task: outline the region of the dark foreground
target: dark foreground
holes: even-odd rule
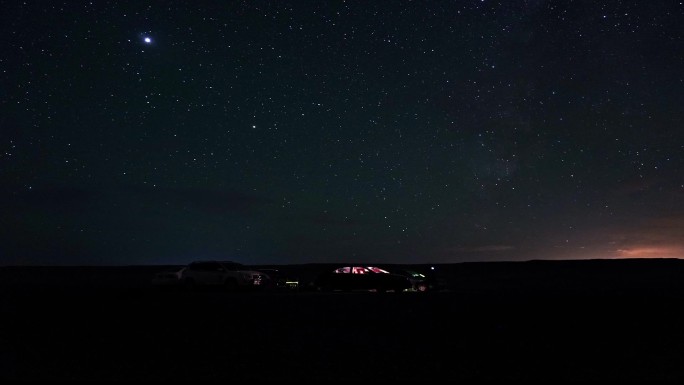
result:
[[[135,282],[129,269],[91,270],[1,269],[0,294],[0,380],[140,379],[181,380],[371,380],[492,379],[515,380],[684,380],[684,317],[680,311],[684,297],[684,262],[674,261],[616,261],[498,264],[470,264],[439,266],[449,281],[449,291],[429,293],[350,293],[272,292],[247,293],[156,291],[144,284],[150,271],[140,268]],[[65,279],[72,274],[90,280]]]

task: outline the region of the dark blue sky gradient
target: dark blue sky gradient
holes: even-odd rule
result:
[[[178,263],[207,258],[231,259],[250,264],[356,261],[404,263],[631,257],[676,257],[684,255],[684,82],[683,7],[680,1],[475,1],[329,1],[143,2],[131,1],[59,2],[30,1],[4,3],[1,20],[0,90],[0,264],[119,264]]]

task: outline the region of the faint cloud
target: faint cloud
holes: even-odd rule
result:
[[[102,194],[98,191],[80,188],[58,187],[46,187],[27,190],[25,190],[12,196],[6,197],[9,199],[2,199],[6,202],[12,202],[38,208],[70,208],[88,203],[98,199]]]
[[[514,250],[517,248],[515,246],[505,245],[483,245],[485,246],[463,247],[457,247],[451,248],[451,251],[458,252],[469,252],[473,253],[488,252],[500,252]]]
[[[670,175],[659,175],[661,176],[639,177],[635,177],[622,182],[613,192],[614,196],[619,197],[626,197],[636,199],[641,198],[658,197],[653,200],[660,204],[667,204],[672,200],[678,200],[684,198],[684,190],[680,183],[676,182],[677,178]]]
[[[254,194],[248,194],[236,191],[215,189],[198,189],[194,188],[180,189],[154,189],[146,188],[133,191],[146,199],[150,199],[163,204],[171,208],[185,208],[214,213],[239,212],[249,212],[259,208],[274,203],[270,199]]]

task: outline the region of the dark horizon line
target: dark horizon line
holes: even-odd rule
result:
[[[510,263],[551,262],[581,262],[604,261],[651,261],[674,260],[683,260],[684,258],[676,257],[654,257],[652,258],[595,258],[573,259],[540,259],[518,260],[480,261],[475,261],[428,263],[430,262],[416,263],[367,262],[353,261],[325,262],[289,263],[275,263],[243,264],[247,266],[295,266],[318,265],[387,265],[410,266],[424,266],[426,265],[439,266],[469,264],[487,264]],[[108,265],[73,265],[69,264],[49,265],[44,264],[6,265],[0,265],[0,268],[105,268],[149,267],[178,266],[185,266],[194,261],[183,264],[142,264]],[[199,259],[195,261],[220,261],[217,259]]]

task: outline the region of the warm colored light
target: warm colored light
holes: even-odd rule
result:
[[[617,252],[618,256],[622,258],[677,258],[684,255],[684,247],[674,247],[637,247],[622,249],[618,249]]]

